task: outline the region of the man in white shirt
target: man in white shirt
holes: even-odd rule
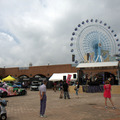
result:
[[[42,84],[39,88],[40,102],[40,117],[47,117],[45,116],[46,102],[47,99],[46,94],[46,88],[47,80],[44,80],[43,82],[43,86]]]

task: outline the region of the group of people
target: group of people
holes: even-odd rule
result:
[[[64,94],[64,99],[68,98],[69,100],[70,98],[69,91],[69,87],[68,82],[67,84],[65,79],[63,83],[62,79],[60,82],[60,98],[63,98],[63,92]]]
[[[60,93],[60,97],[58,98],[62,99],[64,95],[64,99],[68,98],[69,99],[70,99],[69,90],[69,84],[65,82],[67,81],[62,81],[61,79],[59,86]],[[76,95],[78,96],[79,87],[79,83],[77,82],[76,82],[74,90],[76,91]],[[56,91],[55,90],[55,92],[56,92]]]
[[[47,82],[45,79],[43,82],[43,86],[42,84],[39,88],[40,102],[40,117],[47,117],[45,116],[46,102],[47,99],[46,94],[46,86]],[[115,107],[111,98],[111,86],[109,80],[106,80],[104,86],[104,91],[103,95],[105,99],[105,107],[107,110],[107,99],[109,99],[113,107],[114,110],[115,108]],[[66,99],[66,96],[69,100],[70,99],[69,90],[68,91],[69,87],[68,83],[65,82],[67,81],[62,82],[64,81],[60,81],[60,98],[63,98],[63,92],[64,94],[64,99]],[[77,82],[75,87],[76,95],[78,95],[79,85],[79,83]]]

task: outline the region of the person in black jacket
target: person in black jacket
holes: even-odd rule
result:
[[[65,79],[63,86],[64,95],[64,99],[66,99],[66,95],[69,100],[70,98],[68,88],[69,88],[68,83],[67,85],[66,81]]]

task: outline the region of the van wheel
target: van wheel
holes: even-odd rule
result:
[[[7,97],[7,92],[4,92],[2,95],[2,97]]]
[[[6,115],[1,115],[1,120],[6,120],[7,119]]]
[[[26,91],[22,91],[22,93],[20,94],[25,95],[26,93]]]

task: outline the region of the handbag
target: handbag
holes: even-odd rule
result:
[[[77,90],[76,86],[74,89],[75,90]]]

